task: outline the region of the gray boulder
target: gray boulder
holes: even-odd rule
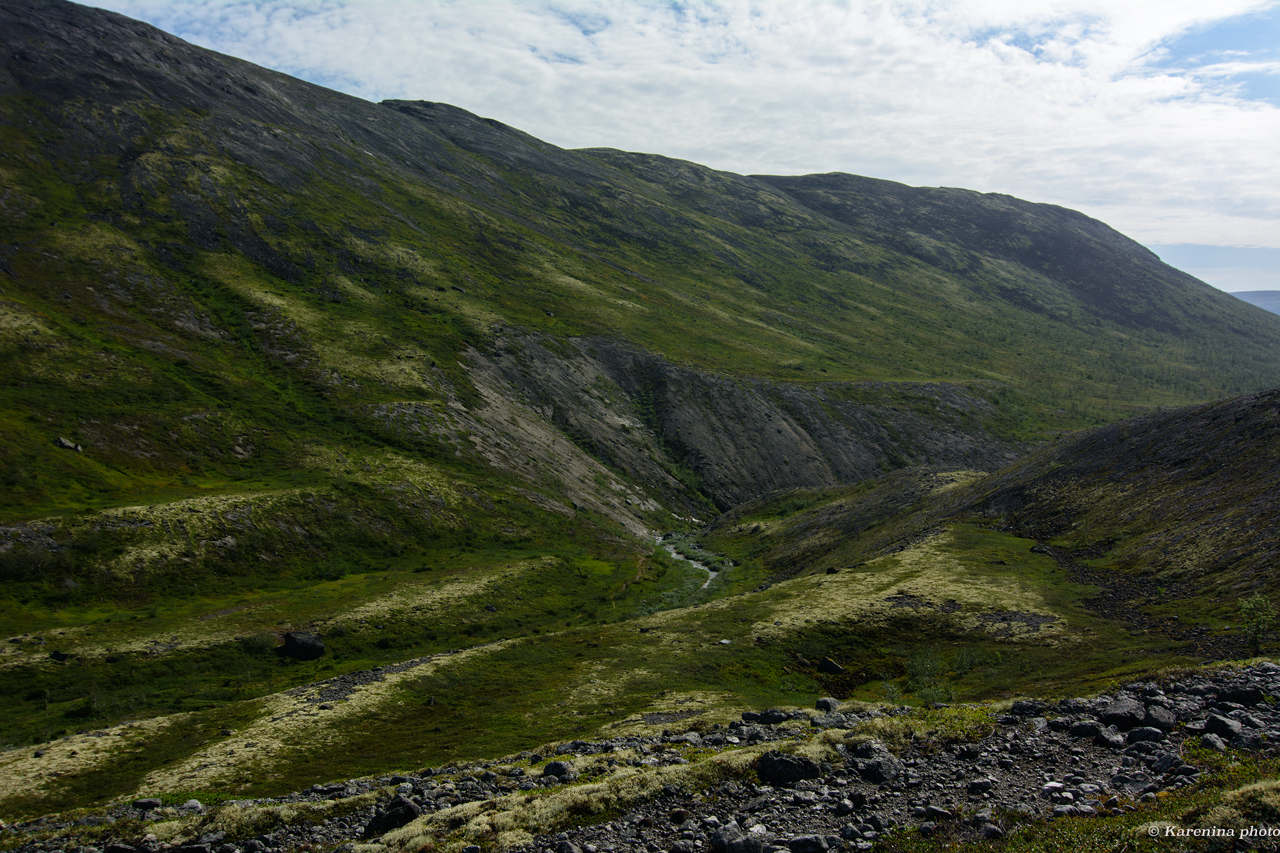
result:
[[[1143,724],[1147,716],[1147,709],[1142,703],[1131,697],[1122,697],[1106,707],[1099,716],[1101,721],[1105,725],[1113,725],[1122,731],[1128,731]]]
[[[812,760],[807,758],[773,751],[768,751],[757,760],[757,772],[762,782],[769,785],[780,786],[790,785],[805,779],[818,779],[822,774],[820,766]]]
[[[887,749],[884,744],[877,741],[868,741],[858,746],[854,753],[858,760],[858,774],[866,781],[877,783],[890,781],[901,775],[904,769],[902,762]]]
[[[1233,719],[1212,713],[1208,718],[1205,725],[1205,732],[1218,735],[1224,738],[1230,739],[1239,736],[1243,729],[1241,723]]]
[[[367,839],[378,837],[392,830],[405,826],[420,815],[420,809],[415,803],[401,795],[396,795],[384,810],[378,811],[365,827],[363,835]]]
[[[564,761],[550,761],[544,768],[542,774],[543,777],[555,777],[561,779],[570,778],[572,775],[572,766]]]
[[[306,661],[318,659],[324,654],[324,645],[321,639],[313,634],[297,632],[289,632],[284,635],[284,645],[277,651],[281,655],[295,660]]]

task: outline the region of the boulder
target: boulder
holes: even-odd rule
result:
[[[1094,739],[1095,745],[1108,748],[1117,749],[1123,748],[1126,744],[1126,740],[1125,736],[1121,734],[1115,726],[1107,726],[1099,731]]]
[[[544,768],[542,774],[543,777],[555,777],[561,779],[572,777],[572,769],[571,765],[563,761],[550,761]]]
[[[1165,732],[1158,728],[1145,726],[1132,729],[1128,732],[1127,739],[1128,743],[1151,742],[1160,742],[1165,740]]]
[[[1157,728],[1166,733],[1173,731],[1176,725],[1176,716],[1170,709],[1157,705],[1149,705],[1147,709],[1147,713],[1143,725],[1149,727]]]
[[[1253,706],[1262,702],[1264,697],[1263,691],[1254,687],[1238,687],[1229,690],[1219,695],[1219,700],[1244,706]]]
[[[735,820],[730,822],[718,828],[710,837],[709,844],[712,853],[727,853],[732,842],[742,838],[745,834],[740,825]]]
[[[757,772],[762,782],[769,785],[782,786],[793,784],[802,780],[819,778],[822,774],[820,766],[812,760],[807,758],[773,751],[768,751],[757,760]]]
[[[1241,723],[1233,719],[1212,713],[1207,719],[1205,726],[1205,732],[1218,735],[1224,738],[1230,739],[1240,735],[1243,729]]]
[[[837,711],[841,702],[833,697],[824,697],[818,699],[815,704],[816,710],[826,713],[833,713]]]
[[[838,675],[842,674],[846,671],[844,667],[828,657],[823,657],[818,664],[818,671],[825,674]]]
[[[904,770],[903,763],[878,741],[868,741],[858,746],[854,756],[859,759],[858,766],[859,775],[866,781],[880,783],[890,781],[898,777]]]
[[[831,846],[824,836],[814,834],[794,837],[787,844],[791,853],[826,853]]]
[[[1104,725],[1113,725],[1122,731],[1128,731],[1143,724],[1147,716],[1147,709],[1142,703],[1131,697],[1122,697],[1106,707],[1099,716]]]
[[[769,725],[773,725],[790,720],[792,716],[790,713],[777,708],[770,708],[758,714],[758,722]],[[744,721],[746,715],[744,714]]]
[[[1103,725],[1096,720],[1085,719],[1076,721],[1070,725],[1069,734],[1074,737],[1081,738],[1093,738],[1102,730]]]
[[[1201,745],[1217,752],[1226,752],[1227,745],[1220,736],[1212,733],[1206,733],[1201,735],[1200,740]]]
[[[405,826],[420,815],[420,809],[414,802],[398,794],[388,805],[385,809],[378,811],[365,827],[363,834],[366,839],[378,837],[392,830]]]
[[[320,658],[324,652],[324,644],[318,636],[309,633],[289,632],[284,635],[284,645],[277,651],[281,655],[295,660],[308,661]]]

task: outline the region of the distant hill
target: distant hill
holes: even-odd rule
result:
[[[1237,298],[1276,314],[1280,314],[1280,291],[1238,291],[1231,294]]]

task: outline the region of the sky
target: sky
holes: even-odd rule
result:
[[[675,157],[742,174],[854,173],[916,185],[964,187],[1074,208],[1103,221],[1151,248],[1169,262],[1227,291],[1280,290],[1280,0],[583,0],[109,0],[93,4],[146,21],[189,41],[366,99],[415,99],[445,102],[510,125],[564,148],[609,147]]]

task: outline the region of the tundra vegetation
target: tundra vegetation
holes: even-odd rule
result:
[[[1280,320],[1181,273],[1105,225],[1061,208],[962,190],[913,188],[857,176],[743,177],[661,157],[600,149],[565,151],[454,107],[426,102],[366,103],[198,48],[111,14],[55,1],[11,0],[0,12],[0,202],[0,740],[0,815],[27,816],[149,794],[214,802],[298,790],[320,781],[513,754],[550,742],[646,728],[645,714],[693,712],[723,722],[747,707],[810,705],[816,696],[923,704],[1085,692],[1164,667],[1267,650],[1274,610],[1235,602],[1276,596],[1276,447]],[[282,635],[319,634],[325,655],[303,662],[277,654]],[[714,574],[672,555],[658,537]]]

